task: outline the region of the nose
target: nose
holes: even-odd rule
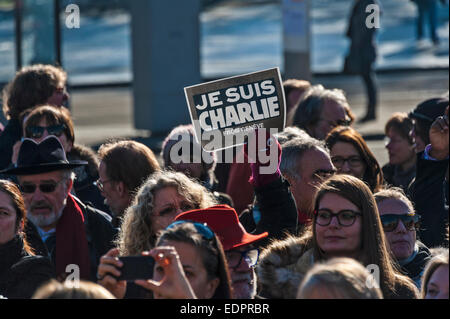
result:
[[[332,216],[330,222],[329,227],[338,228],[340,226],[339,223],[337,216]]]
[[[396,233],[406,233],[407,231],[406,227],[405,226],[401,220],[398,223],[398,224],[395,230]]]
[[[38,186],[33,194],[33,197],[32,197],[34,201],[39,201],[45,199],[44,195],[40,190]]]
[[[346,173],[351,172],[351,169],[348,161],[345,161],[342,166],[341,169],[341,171]]]

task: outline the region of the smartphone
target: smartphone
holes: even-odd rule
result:
[[[121,275],[117,279],[120,281],[124,280],[127,281],[132,281],[140,279],[144,280],[153,278],[153,270],[155,262],[154,258],[150,256],[127,256],[125,257],[119,257],[119,259],[123,264],[122,268],[120,268]]]

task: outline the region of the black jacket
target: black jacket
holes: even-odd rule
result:
[[[297,234],[298,215],[295,202],[289,188],[289,183],[281,177],[280,178],[262,187],[255,187],[255,198],[254,205],[242,213],[240,217],[240,221],[248,233],[259,234],[267,231],[270,235],[257,243],[258,246],[266,246],[272,239],[282,239],[287,234]]]
[[[19,120],[11,119],[7,124],[4,130],[0,135],[0,170],[6,169],[11,163],[12,156],[14,144],[20,140],[22,136],[22,129]]]
[[[411,197],[417,212],[421,217],[421,226],[418,234],[420,239],[426,246],[431,248],[439,246],[444,246],[448,247],[448,239],[447,235],[448,223],[448,206],[446,205],[445,184],[445,175],[449,164],[449,160],[435,161],[423,159],[423,152],[418,154],[417,163],[416,178],[410,189]]]
[[[92,207],[92,206],[84,204],[78,199],[74,197],[77,203],[82,210],[85,217],[86,235],[87,236],[90,259],[90,281],[96,281],[97,268],[101,257],[114,247],[113,242],[117,233],[117,229],[112,226],[111,221],[111,217],[107,214]],[[48,248],[43,242],[36,229],[33,225],[28,225],[26,230],[27,237],[31,246],[40,254],[44,256],[49,256],[49,251],[53,250]],[[54,266],[56,265],[55,254],[52,254],[51,258]]]
[[[54,277],[53,268],[50,261],[47,257],[39,256],[32,256],[25,252],[22,237],[16,236],[12,241],[0,246],[0,295],[10,299],[30,299],[38,287]]]

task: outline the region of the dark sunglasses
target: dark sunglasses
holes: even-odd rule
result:
[[[418,229],[420,225],[420,216],[416,214],[412,215],[405,215],[389,214],[385,214],[381,216],[380,217],[381,221],[385,232],[391,232],[395,230],[398,226],[399,221],[401,220],[406,229],[410,231]]]
[[[54,192],[56,188],[61,182],[65,181],[65,179],[62,180],[58,182],[46,182],[38,185],[34,184],[23,184],[19,186],[22,193],[31,194],[35,192],[37,188],[43,193],[50,193]]]
[[[236,269],[241,263],[243,259],[248,263],[249,267],[254,267],[256,266],[259,259],[259,255],[260,253],[259,249],[255,248],[254,248],[243,251],[231,250],[226,252],[226,256],[229,268],[230,267]]]
[[[30,126],[26,128],[27,137],[34,138],[41,138],[43,135],[45,131],[47,131],[49,135],[53,135],[59,137],[63,134],[66,128],[66,124],[62,124],[58,125],[54,125],[45,127],[39,126]]]
[[[176,221],[169,225],[166,229],[171,229],[178,225],[182,224],[186,224],[186,223],[194,225],[194,226],[198,233],[202,235],[205,238],[209,240],[214,238],[214,233],[206,224],[200,224],[202,223],[188,221],[180,220],[181,221]]]

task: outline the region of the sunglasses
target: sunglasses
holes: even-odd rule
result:
[[[418,229],[420,225],[420,216],[416,214],[412,215],[405,215],[389,214],[385,214],[381,216],[380,217],[381,221],[385,232],[391,232],[395,230],[398,226],[399,221],[401,220],[406,229],[410,231]]]
[[[31,194],[35,193],[36,189],[39,188],[39,190],[43,193],[50,193],[54,192],[57,186],[61,183],[65,181],[65,179],[62,180],[58,182],[46,182],[38,185],[34,184],[23,184],[19,186],[22,193]]]
[[[186,221],[180,220],[182,221],[176,221],[169,225],[166,229],[171,229],[178,225],[185,224],[192,224],[195,228],[199,234],[200,234],[205,238],[209,240],[213,239],[214,237],[214,232],[205,224],[207,223],[203,224],[196,222]]]
[[[234,251],[234,250],[226,252],[226,256],[229,268],[230,267],[236,269],[241,263],[243,259],[248,263],[249,267],[254,267],[256,266],[259,259],[259,255],[260,253],[259,249],[254,248],[244,251]]]
[[[27,137],[34,138],[41,138],[43,135],[45,131],[47,131],[49,135],[53,135],[57,137],[60,137],[64,132],[66,128],[66,124],[61,124],[59,125],[54,125],[45,127],[39,126],[30,126],[26,128]]]

